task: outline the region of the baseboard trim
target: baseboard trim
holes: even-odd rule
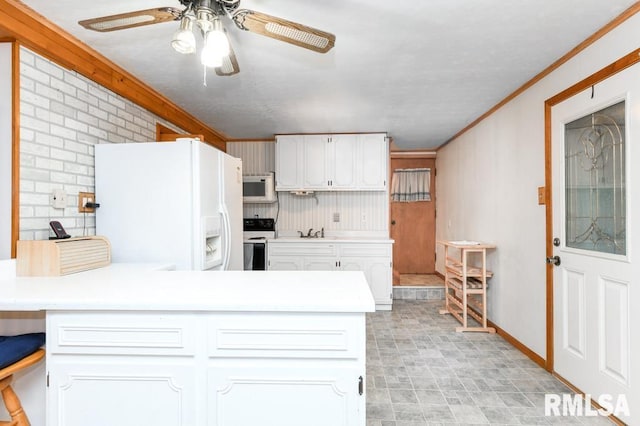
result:
[[[491,321],[487,319],[487,325],[494,328],[496,330],[496,334],[500,335],[503,338],[509,343],[529,358],[538,365],[547,371],[551,372],[548,368],[545,359],[540,356],[518,340],[513,336],[508,333],[503,329]],[[476,314],[480,315],[482,314],[470,306],[469,309],[474,311]]]
[[[538,365],[548,371],[545,359],[533,351],[514,337],[501,328],[491,321],[488,320],[487,322],[489,326],[495,328],[497,334],[504,338],[510,344],[520,351]]]
[[[521,352],[528,357],[535,363],[548,372],[567,386],[576,394],[584,395],[586,394],[554,371],[550,370],[544,358],[543,358],[504,330],[491,321],[487,319],[487,325],[496,329],[496,333]],[[622,426],[627,426],[627,424],[615,416],[609,414],[608,419],[617,425]],[[592,400],[592,406],[596,409],[600,409],[602,408],[597,402]]]

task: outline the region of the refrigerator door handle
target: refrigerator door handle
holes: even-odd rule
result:
[[[231,243],[231,234],[230,223],[227,210],[225,205],[222,205],[221,209],[222,213],[221,212],[223,227],[223,233],[224,237],[222,243],[223,241],[223,259],[222,266],[221,270],[228,270],[230,261]]]

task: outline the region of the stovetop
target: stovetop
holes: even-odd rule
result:
[[[275,238],[275,220],[271,218],[245,218],[243,221],[243,238],[245,242],[252,242],[254,243]]]
[[[243,228],[244,232],[275,232],[275,220],[271,218],[244,218],[243,223]]]

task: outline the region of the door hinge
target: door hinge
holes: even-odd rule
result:
[[[50,382],[49,381],[49,372],[47,372],[46,379],[46,387],[49,387]]]
[[[359,395],[363,395],[364,391],[364,387],[363,376],[360,376],[358,380],[358,391]]]

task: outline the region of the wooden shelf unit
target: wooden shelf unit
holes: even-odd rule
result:
[[[445,264],[445,307],[440,310],[440,314],[451,314],[463,325],[455,328],[458,333],[466,331],[495,333],[495,328],[487,326],[487,280],[494,274],[486,268],[486,250],[495,249],[495,245],[465,241],[437,241],[444,246]],[[481,326],[469,326],[469,315],[477,320]]]

